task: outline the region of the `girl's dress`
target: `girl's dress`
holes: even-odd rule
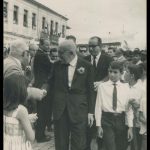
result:
[[[5,115],[3,115],[3,125],[4,141],[4,150],[32,150],[31,144],[30,141],[27,140],[23,129],[19,121],[16,117],[19,109],[22,109],[20,108],[24,106],[19,105],[18,107],[13,113],[11,117],[9,117]]]

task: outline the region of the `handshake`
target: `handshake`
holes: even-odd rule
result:
[[[28,116],[31,123],[35,123],[38,118],[37,115],[37,113],[31,113],[33,114],[29,114]]]
[[[43,99],[47,94],[47,91],[44,89],[40,89],[32,87],[28,87],[27,89],[28,95],[27,99],[30,99],[31,98],[39,101]]]

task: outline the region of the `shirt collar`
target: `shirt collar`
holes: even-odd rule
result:
[[[77,57],[78,59],[77,54],[69,64],[74,67],[76,66],[77,62]]]
[[[108,80],[108,83],[112,85],[115,83],[110,80]],[[118,81],[114,84],[119,85],[122,83],[119,81]]]
[[[98,52],[100,53],[96,56],[96,60],[100,60],[99,59],[101,55],[101,52]],[[94,59],[92,55],[91,54],[92,61]]]

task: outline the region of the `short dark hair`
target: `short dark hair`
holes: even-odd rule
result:
[[[95,39],[95,37],[98,41],[98,45],[101,46],[102,42],[102,39],[101,38],[97,36],[94,36],[89,39]]]
[[[19,74],[15,73],[11,75],[10,75],[5,78],[4,79],[3,96],[3,102],[4,100],[3,106],[4,110],[9,111],[13,110],[17,108],[19,104],[25,104],[26,99],[27,95],[27,81],[24,75],[17,73]]]
[[[51,48],[50,51],[50,53],[54,52],[58,52],[58,48]]]
[[[128,69],[131,75],[132,73],[134,76],[134,78],[136,81],[141,78],[141,77],[143,73],[142,68],[138,65],[130,63],[128,66]]]
[[[112,69],[116,69],[120,71],[122,74],[123,72],[123,63],[118,61],[112,61],[109,66],[109,70],[111,68]]]
[[[76,37],[72,35],[70,35],[66,36],[67,41],[68,40],[70,39],[73,40],[76,44]]]

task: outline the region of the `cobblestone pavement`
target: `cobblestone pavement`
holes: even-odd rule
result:
[[[47,142],[42,143],[38,143],[35,141],[32,145],[33,150],[55,150],[54,139],[54,133],[52,132],[46,132],[46,135],[50,135],[51,136],[51,140]]]

